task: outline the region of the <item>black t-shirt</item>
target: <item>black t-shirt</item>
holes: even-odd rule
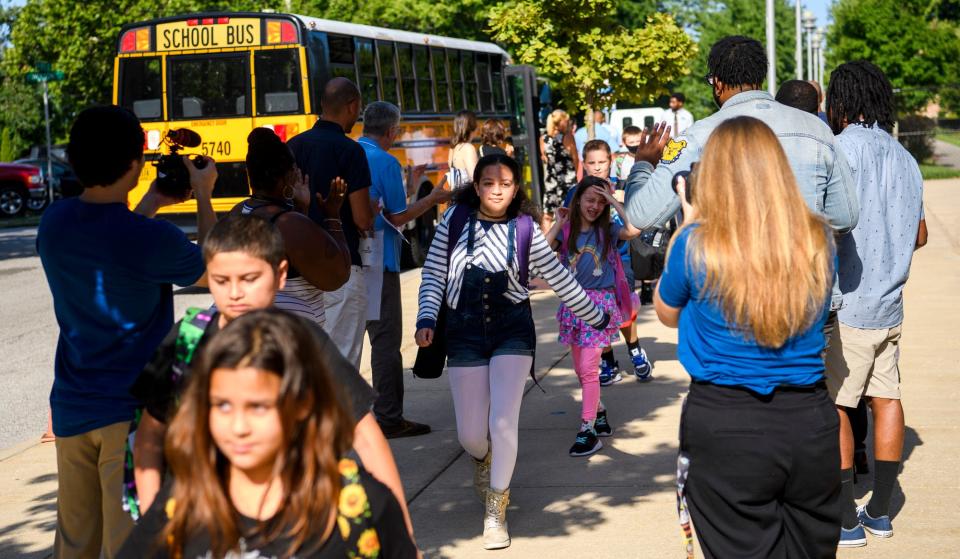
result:
[[[364,149],[355,141],[347,136],[340,125],[329,121],[318,120],[311,129],[292,138],[287,144],[293,152],[298,166],[303,173],[309,176],[311,195],[309,215],[318,223],[323,224],[323,216],[314,195],[319,192],[325,199],[328,195],[331,181],[340,176],[347,184],[347,193],[340,211],[344,234],[350,251],[352,264],[361,265],[359,250],[359,232],[353,219],[349,194],[370,187],[372,183],[369,167]]]
[[[355,492],[357,484],[362,488],[368,502],[371,516],[362,524],[352,524],[345,519],[335,525],[331,534],[324,542],[317,542],[319,536],[307,539],[306,554],[296,553],[296,559],[345,559],[349,552],[368,551],[366,555],[359,553],[358,557],[376,556],[380,559],[414,559],[417,555],[417,551],[409,536],[400,506],[388,488],[360,468],[358,481],[352,488]],[[148,558],[153,559],[166,559],[170,556],[161,535],[168,519],[167,512],[172,487],[168,484],[161,491],[149,510],[134,528],[118,555],[120,559]],[[240,527],[243,533],[253,535],[239,541],[235,549],[239,554],[227,556],[254,559],[271,559],[283,557],[290,543],[290,538],[281,538],[272,542],[260,543],[254,533],[258,521],[238,514]],[[199,532],[188,540],[183,547],[182,559],[206,559],[210,550],[209,535]],[[374,538],[365,532],[372,527],[376,533]],[[361,502],[351,501],[352,506],[366,506]],[[374,545],[379,545],[379,554],[373,555]],[[345,538],[343,524],[349,529]],[[349,511],[340,510],[341,516]],[[176,502],[170,506],[181,506]],[[344,481],[345,488],[350,486]]]
[[[150,361],[138,377],[131,389],[131,394],[140,400],[148,412],[155,418],[164,423],[169,423],[176,411],[176,405],[186,379],[181,378],[179,382],[174,382],[172,372],[176,359],[176,341],[178,337],[181,321],[178,321],[163,340]],[[370,386],[359,374],[356,368],[344,358],[325,332],[316,323],[297,317],[314,332],[320,345],[326,366],[336,387],[343,392],[342,396],[350,405],[357,422],[371,410],[375,394]],[[194,353],[195,360],[204,345],[219,331],[219,313],[213,315],[204,332]]]

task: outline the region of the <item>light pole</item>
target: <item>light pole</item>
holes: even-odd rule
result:
[[[802,9],[801,0],[795,0],[795,57],[796,79],[801,80],[803,79],[803,57],[802,34]]]
[[[815,27],[816,17],[810,10],[805,10],[803,17],[803,22],[807,37],[807,79],[813,79],[813,61],[812,32]]]
[[[820,31],[816,30],[813,34],[812,39],[812,47],[813,57],[812,55],[813,66],[812,79],[820,83],[819,64],[819,57],[821,45],[821,38]]]
[[[775,95],[777,87],[776,76],[775,28],[774,13],[774,0],[766,0],[766,35],[767,49],[768,71],[767,76],[768,86],[768,90],[771,95]]]
[[[825,59],[826,36],[825,31],[821,28],[819,31],[820,42],[819,47],[819,56],[817,61],[819,68],[818,73],[820,82],[822,86],[824,85]]]

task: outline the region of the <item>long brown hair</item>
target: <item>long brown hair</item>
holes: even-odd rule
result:
[[[481,127],[481,144],[490,146],[503,147],[506,142],[506,131],[502,123],[496,119],[486,119]]]
[[[178,412],[171,424],[166,438],[165,451],[174,480],[173,493],[174,509],[163,535],[173,558],[180,555],[187,540],[199,533],[209,534],[213,556],[222,557],[234,547],[240,537],[250,538],[251,534],[242,534],[227,488],[228,461],[212,440],[209,423],[210,408],[209,394],[212,371],[221,368],[233,369],[251,367],[281,376],[280,394],[277,402],[284,438],[281,453],[274,468],[274,481],[282,484],[282,500],[277,515],[260,525],[252,536],[264,542],[287,536],[293,540],[286,556],[297,554],[309,538],[323,534],[317,541],[322,543],[331,532],[340,489],[338,460],[352,445],[352,422],[324,366],[325,360],[315,334],[304,320],[278,310],[254,311],[237,319],[210,341],[195,364]]]
[[[476,131],[477,125],[477,120],[474,112],[467,110],[461,110],[456,115],[453,122],[453,136],[450,143],[451,148],[464,143],[469,143],[472,135]]]
[[[716,298],[728,321],[764,347],[779,348],[790,338],[810,328],[823,310],[832,282],[832,238],[824,221],[809,210],[800,194],[790,165],[777,137],[767,125],[752,117],[739,117],[722,122],[712,133],[692,177],[694,205],[699,215],[693,223],[700,224],[690,234],[690,264],[706,272],[703,294]]]
[[[579,207],[581,199],[588,189],[594,186],[599,186],[605,189],[609,188],[608,182],[598,177],[587,175],[579,182],[569,207],[570,214],[570,229],[568,241],[568,253],[570,257],[578,254],[577,239],[581,232],[582,225]],[[603,240],[601,262],[606,262],[608,251],[615,241],[610,238],[610,206],[608,203],[593,224],[592,229],[598,244]],[[588,152],[585,147],[584,153]]]

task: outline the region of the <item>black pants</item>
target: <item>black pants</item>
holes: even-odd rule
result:
[[[384,271],[380,312],[380,319],[376,321],[368,321],[367,328],[371,345],[371,365],[374,388],[378,394],[374,406],[374,413],[379,422],[386,425],[396,425],[402,420],[404,391],[403,368],[401,351],[402,333],[402,318],[401,293],[399,273]]]
[[[721,387],[709,384],[692,383],[681,419],[681,451],[689,455],[690,463],[686,490],[694,527],[706,558],[823,558],[835,556],[841,525],[839,427],[837,412],[823,385],[800,389],[780,389],[765,397],[744,389]]]

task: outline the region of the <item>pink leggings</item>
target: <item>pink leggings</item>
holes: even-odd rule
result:
[[[603,348],[571,346],[574,368],[579,380],[582,391],[582,409],[581,416],[584,421],[595,421],[600,399],[599,368]]]

